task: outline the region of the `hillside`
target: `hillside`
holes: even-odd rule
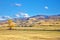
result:
[[[14,18],[10,20],[13,20],[17,25],[18,26],[25,27],[29,27],[30,25],[30,27],[34,26],[38,26],[49,25],[60,25],[60,15],[53,15],[49,16],[45,15],[35,15],[37,16],[33,16],[28,18]],[[7,22],[7,20],[3,20],[3,22],[1,19],[0,24],[0,26],[2,22],[4,25],[6,21]],[[8,24],[9,23],[7,23],[7,24]]]

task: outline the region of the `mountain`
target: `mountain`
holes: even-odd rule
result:
[[[46,15],[38,15],[30,17],[31,18],[48,18],[48,16]]]
[[[16,19],[21,20],[29,20],[31,18],[42,19],[50,19],[59,18],[60,20],[60,14],[56,15],[52,15],[50,16],[44,15],[37,15],[26,18],[13,18],[13,20],[18,20]],[[6,21],[4,20],[0,20],[1,21]],[[1,18],[4,19],[4,17]],[[7,21],[7,18],[6,19]]]
[[[49,16],[45,15],[37,15],[27,18],[14,18],[10,20],[13,20],[17,25],[21,26],[25,26],[38,25],[50,25],[55,24],[53,25],[58,24],[60,25],[60,15],[53,15]],[[8,20],[0,20],[0,24],[2,22],[6,22]]]
[[[60,14],[58,15],[53,15],[49,16],[45,15],[37,15],[27,18],[14,18],[11,20],[17,21],[15,20],[20,20],[25,21],[31,19],[29,18],[34,18],[38,20],[43,19],[60,19]],[[6,21],[8,19],[4,20],[0,20],[0,22]]]
[[[58,15],[52,15],[54,16],[50,16],[49,18],[54,19],[60,19],[60,16]]]

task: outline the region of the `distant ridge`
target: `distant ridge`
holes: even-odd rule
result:
[[[25,21],[30,19],[31,18],[42,19],[49,19],[53,18],[51,19],[55,18],[59,18],[60,20],[60,14],[56,15],[49,15],[51,16],[45,15],[37,15],[26,18],[15,18],[11,19],[15,21],[17,20],[20,20]],[[8,19],[4,20],[0,20],[0,22],[2,22],[8,20]],[[4,19],[3,16],[2,18]]]

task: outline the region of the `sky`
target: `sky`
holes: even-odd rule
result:
[[[36,15],[55,15],[60,14],[60,0],[0,0],[0,15],[0,19],[3,19],[1,17],[5,18],[4,17],[10,18],[13,17],[23,17],[21,16],[26,17],[28,17]]]

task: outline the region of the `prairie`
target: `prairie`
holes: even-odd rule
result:
[[[56,31],[52,30],[38,30],[35,28],[23,27],[16,27],[15,29],[15,26],[12,30],[8,30],[8,28],[4,27],[6,28],[2,28],[1,26],[0,31],[0,40],[60,40],[60,31],[56,30],[58,31],[54,30]]]

